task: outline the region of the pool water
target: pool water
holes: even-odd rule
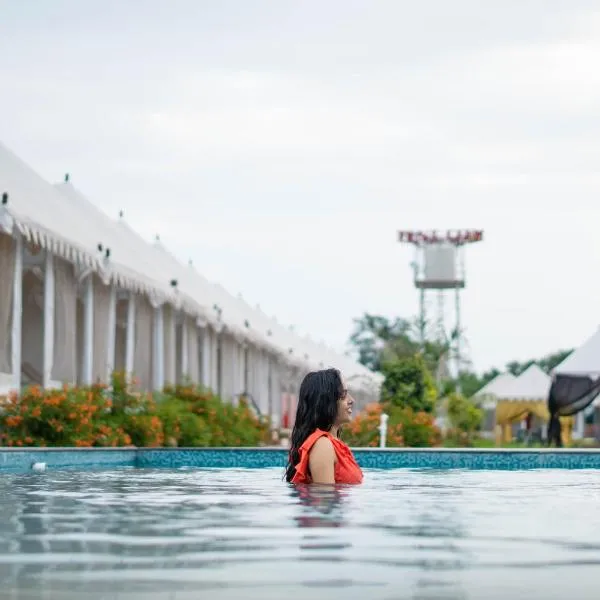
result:
[[[597,599],[599,595],[596,578],[600,564],[600,471],[366,471],[364,485],[334,489],[294,488],[282,482],[282,469],[230,470],[133,470],[80,472],[72,471],[3,475],[0,484],[0,597],[10,599],[232,599],[419,599],[503,599]]]

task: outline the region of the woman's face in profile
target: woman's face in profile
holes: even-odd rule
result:
[[[354,400],[348,391],[345,379],[341,375],[342,387],[343,388],[342,397],[338,401],[337,425],[339,425],[350,422],[353,416],[352,412]]]

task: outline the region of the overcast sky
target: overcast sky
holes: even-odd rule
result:
[[[49,181],[59,181],[68,170],[74,184],[113,217],[123,208],[128,222],[149,239],[155,234],[183,260],[192,258],[199,271],[301,331],[343,348],[354,318],[365,311],[411,317],[419,307],[410,269],[411,251],[396,242],[397,228],[484,228],[485,241],[467,249],[468,286],[463,295],[463,319],[474,366],[481,369],[579,344],[600,325],[600,12],[594,0],[313,1],[207,0],[0,0],[0,139]]]

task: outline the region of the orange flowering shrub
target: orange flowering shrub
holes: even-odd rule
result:
[[[117,423],[111,423],[112,398],[105,394],[104,386],[94,386],[87,388],[64,388],[60,390],[42,390],[35,385],[27,389],[19,396],[11,394],[3,405],[0,417],[0,439],[3,445],[12,446],[76,446],[80,447],[101,446],[119,446],[131,444],[131,440],[124,428]]]
[[[163,447],[165,439],[163,424],[159,417],[153,414],[131,414],[124,417],[124,426],[130,436],[132,444],[138,447]]]
[[[379,403],[374,403],[366,406],[364,410],[355,417],[352,422],[344,427],[342,435],[345,442],[354,447],[378,447],[380,443],[380,435],[379,430],[381,414],[383,413],[383,406]],[[390,426],[389,420],[387,433],[386,446],[395,447],[403,446],[404,442],[401,423]]]
[[[197,439],[201,439],[203,443],[197,445],[229,447],[246,446],[256,446],[269,440],[269,425],[268,420],[258,418],[250,408],[247,401],[243,398],[235,405],[223,402],[219,397],[214,395],[209,391],[189,385],[181,385],[165,388],[165,395],[171,399],[165,402],[165,409],[175,399],[181,403],[178,407],[178,412],[185,406],[184,413],[190,412],[199,419],[195,422],[186,419],[180,426],[189,429],[194,428],[199,429],[201,423],[206,424],[202,431],[196,431]]]
[[[141,447],[182,446],[254,446],[266,441],[269,433],[268,421],[258,419],[243,400],[236,406],[222,401],[210,392],[190,386],[168,387],[156,400],[152,395],[132,392],[122,374],[114,374],[110,387],[99,385],[88,387],[67,387],[57,390],[43,390],[35,386],[29,387],[20,395],[12,394],[0,406],[0,445],[13,446],[30,446],[97,447],[134,445]]]
[[[416,412],[410,408],[401,408],[393,407],[390,412],[390,424],[401,423],[406,447],[437,447],[441,445],[442,439],[441,431],[435,424],[435,417],[430,413],[420,411]]]
[[[409,408],[403,408],[375,403],[366,406],[343,430],[343,438],[345,442],[354,447],[379,447],[380,437],[379,429],[381,414],[385,411],[388,416],[386,447],[420,447],[439,446],[441,442],[441,435],[439,429],[435,426],[433,416],[424,412],[415,412]]]

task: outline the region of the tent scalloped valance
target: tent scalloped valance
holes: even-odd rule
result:
[[[174,304],[179,303],[183,311],[193,316],[206,316],[206,310],[196,302],[181,294],[178,300],[172,295],[158,288],[151,283],[142,281],[139,275],[129,274],[121,266],[107,270],[98,257],[94,256],[85,250],[29,220],[25,220],[11,215],[18,230],[28,242],[33,243],[50,252],[58,257],[85,268],[89,268],[98,273],[104,272],[110,282],[118,287],[137,293],[145,294],[159,304],[166,303]]]

